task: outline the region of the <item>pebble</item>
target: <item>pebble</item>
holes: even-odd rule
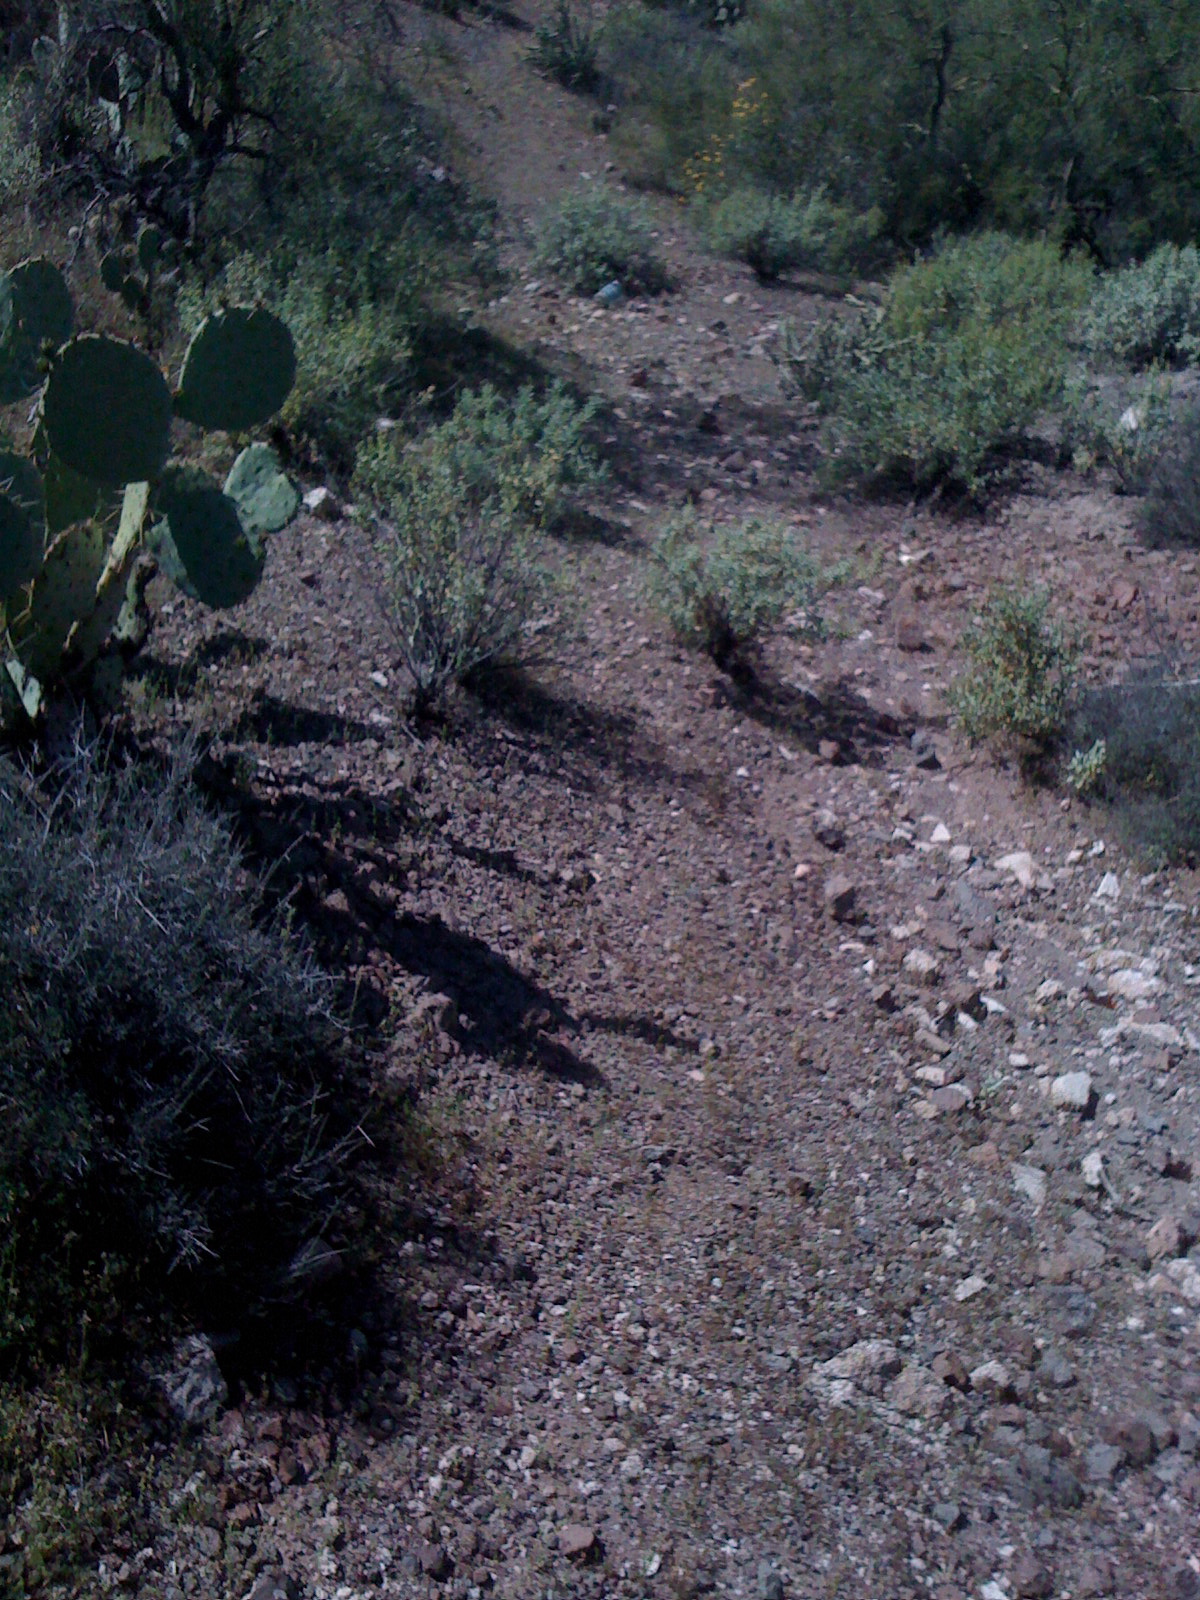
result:
[[[1092,1151],[1083,1157],[1080,1164],[1084,1182],[1089,1187],[1098,1189],[1103,1186],[1104,1178],[1103,1170],[1104,1162],[1103,1152],[1098,1151]]]
[[[1118,1446],[1107,1444],[1095,1444],[1086,1451],[1084,1457],[1084,1468],[1086,1477],[1089,1482],[1111,1484],[1126,1461],[1125,1451]]]
[[[819,1365],[817,1371],[826,1378],[847,1380],[864,1387],[873,1384],[879,1385],[901,1372],[901,1360],[895,1344],[886,1340],[868,1340],[858,1342],[833,1358]]]
[[[1090,1075],[1083,1071],[1074,1071],[1059,1076],[1052,1080],[1050,1087],[1050,1102],[1056,1109],[1086,1110],[1091,1103],[1092,1091],[1092,1081]]]
[[[1171,1215],[1164,1215],[1150,1229],[1146,1239],[1147,1253],[1151,1262],[1183,1256],[1187,1247],[1187,1236],[1178,1219]]]
[[[826,911],[833,921],[846,922],[853,920],[857,901],[857,890],[852,881],[843,874],[835,874],[826,881],[824,889],[824,902]]]
[[[947,1533],[952,1533],[962,1526],[965,1519],[960,1506],[956,1502],[948,1501],[935,1504],[932,1509],[933,1519],[939,1523]]]
[[[1116,900],[1120,895],[1120,880],[1116,874],[1111,872],[1104,874],[1096,891],[1095,898],[1100,899]]]
[[[1020,1557],[1014,1567],[1012,1577],[1013,1593],[1017,1600],[1046,1600],[1054,1593],[1054,1582],[1050,1573],[1032,1553],[1027,1552]]]
[[[759,1600],[783,1600],[785,1591],[782,1577],[770,1561],[764,1560],[759,1563],[757,1574],[757,1587]]]
[[[1043,1169],[1015,1163],[1012,1168],[1012,1178],[1014,1190],[1032,1203],[1036,1210],[1044,1205],[1047,1195],[1047,1175]]]
[[[576,1523],[568,1523],[559,1530],[559,1551],[569,1559],[581,1559],[587,1557],[596,1547],[596,1533],[591,1527]]]
[[[1029,851],[1016,851],[999,858],[995,863],[996,869],[1007,873],[1015,878],[1023,890],[1031,888],[1035,880],[1034,861]]]
[[[967,1302],[986,1290],[988,1281],[981,1275],[971,1275],[959,1283],[955,1289],[953,1296],[956,1302],[961,1303]]]
[[[1042,1382],[1051,1388],[1060,1389],[1072,1386],[1077,1380],[1077,1375],[1065,1357],[1053,1348],[1048,1348],[1043,1352],[1038,1369],[1038,1375]]]
[[[913,948],[906,953],[903,962],[903,970],[923,985],[930,986],[935,985],[941,975],[941,966],[936,957],[926,950],[919,948]]]

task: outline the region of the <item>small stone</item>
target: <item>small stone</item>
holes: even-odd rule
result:
[[[1013,1594],[1019,1600],[1046,1600],[1054,1593],[1054,1582],[1050,1573],[1031,1552],[1026,1552],[1017,1560],[1012,1573]]]
[[[1077,1380],[1076,1373],[1062,1354],[1052,1348],[1048,1348],[1043,1352],[1038,1368],[1038,1375],[1041,1381],[1050,1388],[1061,1389],[1072,1386]]]
[[[928,951],[918,948],[913,948],[906,953],[903,962],[903,970],[923,985],[932,986],[936,984],[941,975],[941,966],[937,959]]]
[[[818,741],[818,756],[820,760],[830,765],[840,764],[841,756],[841,748],[838,742],[828,739]]]
[[[1102,1437],[1105,1443],[1119,1448],[1126,1454],[1132,1466],[1141,1467],[1148,1465],[1158,1453],[1158,1443],[1152,1430],[1144,1418],[1134,1415],[1123,1415],[1110,1421],[1102,1428]]]
[[[951,1042],[943,1038],[929,1027],[921,1026],[914,1036],[914,1042],[928,1053],[944,1059],[952,1053],[953,1047]]]
[[[1079,1289],[1062,1286],[1055,1286],[1045,1289],[1048,1319],[1055,1332],[1064,1338],[1079,1338],[1090,1332],[1098,1317],[1098,1307],[1092,1297]]]
[[[963,1113],[972,1103],[973,1097],[971,1092],[965,1085],[956,1083],[935,1089],[929,1094],[929,1100],[937,1113],[953,1115]]]
[[[1032,1203],[1036,1210],[1044,1205],[1047,1195],[1047,1175],[1042,1169],[1015,1163],[1012,1168],[1012,1178],[1014,1190]]]
[[[1183,1564],[1173,1570],[1167,1578],[1167,1600],[1200,1600],[1200,1576],[1191,1565]]]
[[[850,879],[842,874],[835,874],[827,880],[824,889],[824,902],[827,915],[833,920],[839,922],[851,922],[855,915],[857,896],[856,887]]]
[[[180,1420],[189,1425],[198,1425],[211,1420],[228,1401],[228,1390],[210,1342],[204,1336],[194,1335],[189,1337],[176,1346],[171,1369],[160,1378],[170,1408]]]
[[[836,815],[828,809],[821,809],[814,815],[812,823],[812,832],[815,839],[826,848],[832,851],[839,851],[845,846],[845,832]]]
[[[1119,1446],[1100,1443],[1092,1446],[1084,1453],[1084,1469],[1087,1480],[1094,1483],[1111,1484],[1126,1461],[1125,1451]]]
[[[964,1392],[970,1388],[970,1382],[968,1371],[960,1356],[953,1352],[941,1352],[933,1360],[932,1371],[944,1384]]]
[[[1164,1271],[1167,1278],[1179,1295],[1190,1304],[1200,1305],[1200,1268],[1189,1259],[1183,1258],[1167,1262]]]
[[[246,1595],[244,1600],[293,1600],[297,1593],[295,1585],[281,1574],[268,1572],[260,1574]]]
[[[963,1525],[964,1519],[961,1508],[957,1503],[948,1501],[935,1504],[932,1509],[932,1517],[943,1529],[947,1534],[951,1534]]]
[[[1187,1235],[1178,1219],[1171,1215],[1163,1215],[1149,1231],[1146,1240],[1147,1254],[1151,1262],[1183,1256],[1188,1246]]]
[[[1107,979],[1107,987],[1112,994],[1131,1002],[1146,1000],[1160,993],[1164,985],[1158,978],[1137,969],[1123,969],[1111,973]]]
[[[770,1561],[764,1560],[759,1563],[757,1571],[757,1585],[759,1600],[784,1600],[784,1585],[781,1575]]]
[[[636,1481],[642,1476],[643,1468],[643,1462],[641,1457],[637,1452],[632,1452],[623,1459],[620,1465],[619,1470],[621,1477],[630,1482]]]
[[[1076,1581],[1075,1591],[1081,1600],[1099,1600],[1099,1597],[1112,1595],[1114,1589],[1112,1565],[1106,1556],[1095,1554],[1088,1557]]]
[[[973,1389],[994,1399],[1011,1398],[1015,1392],[1009,1371],[1000,1360],[991,1359],[983,1363],[970,1372],[970,1381]]]
[[[930,842],[937,845],[951,843],[952,835],[944,823],[938,822],[934,827],[930,836]]]
[[[1103,1152],[1093,1150],[1083,1157],[1081,1163],[1081,1172],[1085,1184],[1089,1187],[1098,1189],[1103,1186],[1104,1178],[1103,1170],[1104,1162]]]
[[[440,1582],[449,1575],[451,1564],[445,1548],[428,1540],[421,1540],[415,1548],[415,1553],[421,1572],[427,1577]]]
[[[949,1402],[946,1387],[931,1371],[916,1363],[906,1366],[888,1390],[888,1399],[895,1409],[905,1415],[932,1418],[940,1414]]]
[[[306,511],[318,520],[326,522],[336,522],[342,517],[343,509],[333,492],[328,487],[322,486],[310,490],[303,496],[303,503]]]
[[[1078,1479],[1044,1446],[1025,1445],[1001,1469],[1000,1475],[1018,1502],[1027,1506],[1049,1505],[1071,1510],[1082,1503],[1083,1491]]]
[[[576,1523],[568,1523],[559,1530],[559,1551],[569,1559],[585,1559],[591,1555],[596,1547],[597,1540],[595,1530],[588,1526]]]
[[[1091,1105],[1092,1091],[1092,1081],[1090,1075],[1083,1071],[1075,1071],[1058,1076],[1052,1080],[1050,1087],[1050,1102],[1056,1109],[1084,1111]]]
[[[1029,851],[1016,851],[999,858],[995,863],[996,869],[1008,873],[1015,878],[1022,889],[1030,889],[1035,881],[1035,872],[1033,858]]]
[[[955,1289],[953,1296],[956,1302],[961,1303],[967,1302],[985,1291],[987,1287],[987,1280],[980,1275],[971,1275],[959,1283]]]
[[[1111,872],[1104,874],[1096,891],[1095,898],[1111,900],[1116,900],[1120,895],[1120,880],[1116,874]]]
[[[926,729],[919,728],[913,734],[910,742],[916,767],[921,770],[938,770],[941,765],[934,738]]]
[[[816,1370],[823,1378],[853,1382],[868,1393],[880,1394],[885,1383],[901,1371],[901,1360],[896,1347],[891,1341],[881,1340],[860,1341],[826,1362],[819,1364]]]

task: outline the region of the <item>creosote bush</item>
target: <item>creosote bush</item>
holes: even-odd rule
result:
[[[702,232],[713,249],[746,261],[763,281],[771,281],[788,272],[804,271],[840,276],[850,275],[870,261],[883,221],[878,213],[862,216],[830,200],[822,190],[784,197],[741,186],[716,201],[698,204]]]
[[[1069,730],[1075,749],[1085,752],[1101,746],[1105,755],[1087,790],[1109,806],[1128,841],[1154,865],[1196,863],[1200,858],[1200,685],[1193,672],[1184,672],[1165,660],[1133,674],[1124,682],[1087,690],[1077,698]]]
[[[576,404],[560,384],[540,399],[527,387],[508,403],[490,386],[461,398],[451,418],[411,442],[397,432],[376,437],[360,451],[354,490],[374,508],[384,533],[389,608],[400,653],[413,682],[417,710],[430,710],[454,682],[465,682],[484,667],[517,663],[528,650],[529,627],[548,606],[554,589],[545,534],[573,491],[599,481],[602,468],[586,438],[597,407]]]
[[[977,495],[986,488],[1001,457],[1019,448],[1030,427],[1060,398],[1067,370],[1069,330],[1090,285],[1090,270],[1082,261],[1066,260],[1050,245],[985,235],[951,244],[937,255],[894,273],[883,308],[821,318],[804,336],[788,331],[783,356],[785,382],[827,419],[828,469],[832,476],[901,483],[918,490],[949,482]]]
[[[968,664],[950,689],[950,703],[971,742],[987,739],[1016,744],[1022,757],[1042,757],[1051,750],[1063,734],[1081,651],[1080,641],[1051,617],[1048,592],[1001,588],[991,595],[979,624],[968,631],[963,641]]]
[[[1193,364],[1200,358],[1200,252],[1195,245],[1179,246],[1167,242],[1153,251],[1145,260],[1102,275],[1082,321],[1084,342],[1094,355],[1116,359],[1138,369],[1161,363],[1173,365]]]
[[[627,202],[598,184],[568,196],[548,218],[543,226],[538,256],[541,266],[579,294],[593,294],[614,280],[626,294],[656,294],[670,288],[669,272],[656,251],[652,229],[641,208]]]
[[[32,1352],[49,1361],[76,1335],[80,1314],[115,1332],[122,1308],[149,1297],[235,1324],[251,1306],[280,1290],[296,1250],[319,1235],[336,1241],[348,1188],[349,1135],[362,1109],[354,1072],[328,1013],[326,984],[280,929],[268,924],[225,827],[194,799],[183,757],[166,774],[104,763],[96,749],[84,749],[40,784],[8,763],[0,763],[0,966],[7,1003],[0,1021],[0,1361]]]
[[[681,642],[706,652],[722,670],[732,667],[743,650],[791,612],[800,612],[808,628],[820,631],[819,600],[838,575],[826,572],[793,531],[755,518],[739,524],[704,525],[690,507],[670,523],[654,546],[648,584],[650,597]]]

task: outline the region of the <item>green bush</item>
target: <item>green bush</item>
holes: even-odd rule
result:
[[[576,192],[563,201],[544,223],[538,254],[539,265],[580,294],[593,294],[612,281],[618,281],[626,294],[656,294],[670,287],[668,270],[657,253],[651,227],[641,208],[621,200],[606,188],[597,185]]]
[[[566,89],[586,93],[594,91],[600,82],[597,38],[594,30],[589,24],[576,20],[569,0],[559,0],[553,19],[538,26],[530,58],[537,69],[553,79]]]
[[[295,1251],[319,1233],[336,1243],[348,1190],[346,1138],[361,1114],[361,1095],[328,1015],[326,984],[281,933],[268,925],[225,827],[194,800],[183,761],[161,776],[135,766],[108,768],[86,750],[40,786],[8,763],[0,763],[0,968],[5,974],[6,1005],[0,1020],[0,1218],[0,1358],[31,1352],[50,1360],[87,1311],[99,1329],[117,1330],[120,1312],[156,1298],[236,1324],[265,1296],[278,1294]]]
[[[1146,478],[1145,496],[1138,509],[1138,527],[1144,542],[1153,548],[1170,547],[1200,548],[1200,407],[1192,406],[1171,428]]]
[[[653,548],[648,586],[650,597],[681,642],[706,652],[723,671],[736,663],[740,653],[790,612],[801,612],[812,631],[820,630],[819,600],[837,576],[826,572],[793,532],[755,518],[739,524],[703,525],[690,507],[670,523]]]
[[[453,682],[466,682],[482,668],[518,661],[527,647],[528,627],[549,602],[553,587],[543,535],[561,511],[571,491],[598,481],[602,470],[586,438],[596,405],[578,406],[558,384],[540,401],[528,387],[509,405],[490,387],[462,397],[452,417],[411,444],[397,433],[375,438],[360,453],[354,488],[377,512],[386,536],[390,611],[401,656],[413,682],[418,711],[434,706]]]
[[[845,276],[861,268],[869,260],[883,223],[880,214],[861,216],[833,202],[820,190],[785,198],[742,186],[712,204],[699,205],[702,230],[713,249],[746,261],[763,281],[771,281],[790,271],[806,271]]]
[[[1172,401],[1170,378],[1156,369],[1131,384],[1105,385],[1078,374],[1064,388],[1062,407],[1062,443],[1079,469],[1088,470],[1098,464],[1112,467],[1121,493],[1143,493],[1171,439]]]
[[[1065,260],[1048,244],[1015,242],[999,235],[985,235],[950,245],[936,256],[894,273],[883,309],[823,319],[804,335],[787,332],[783,360],[785,382],[827,417],[831,473],[869,480],[899,480],[918,490],[949,481],[977,494],[986,486],[998,456],[1019,447],[1029,428],[1060,398],[1067,371],[1069,329],[1090,285],[1090,271],[1082,262]]]
[[[1142,262],[1102,275],[1082,322],[1084,342],[1094,354],[1117,359],[1137,369],[1157,363],[1190,364],[1200,359],[1200,251],[1193,245],[1162,244]]]
[[[1121,683],[1092,689],[1079,696],[1071,722],[1071,740],[1081,750],[1103,744],[1104,761],[1090,788],[1111,810],[1125,836],[1156,865],[1200,862],[1200,687],[1193,673],[1182,674],[1168,662],[1161,662]]]
[[[950,704],[971,742],[989,738],[1016,744],[1023,757],[1042,757],[1059,741],[1064,729],[1081,651],[1080,641],[1050,617],[1048,593],[1002,587],[991,596],[981,622],[963,638],[968,664],[950,688]]]

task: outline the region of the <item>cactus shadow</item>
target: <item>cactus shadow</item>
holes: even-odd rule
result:
[[[773,675],[756,663],[744,662],[722,683],[727,703],[777,736],[788,738],[812,755],[820,754],[822,745],[836,744],[838,764],[881,765],[895,744],[911,735],[915,724],[873,706],[847,684],[839,682],[823,695]]]
[[[335,744],[354,743],[379,736],[379,730],[364,722],[341,715],[294,704],[267,693],[259,692],[250,707],[244,710],[227,736],[233,740],[255,742],[277,747],[288,747],[309,744]]]

